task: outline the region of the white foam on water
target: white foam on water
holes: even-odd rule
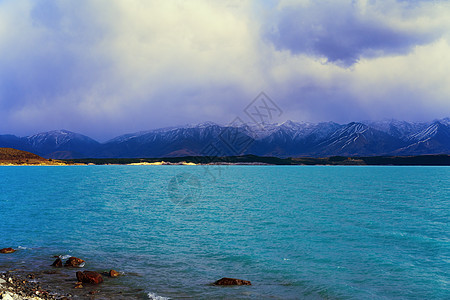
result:
[[[154,300],[169,300],[170,298],[157,295],[156,293],[149,292],[148,295],[149,299]]]
[[[63,260],[67,259],[71,257],[71,255],[60,255],[60,258]]]
[[[18,245],[17,249],[24,250],[29,249],[27,247],[19,246]]]

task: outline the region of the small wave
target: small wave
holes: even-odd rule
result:
[[[67,259],[71,257],[71,255],[60,255],[59,257],[63,260]]]
[[[29,248],[21,246],[18,246],[17,249],[24,250],[30,249]]]
[[[154,300],[169,300],[170,298],[157,295],[156,293],[149,292],[148,295],[149,299]]]

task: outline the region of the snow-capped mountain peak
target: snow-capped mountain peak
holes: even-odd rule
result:
[[[84,135],[66,130],[54,130],[52,131],[44,132],[29,136],[24,138],[28,144],[33,148],[35,153],[42,155],[47,156],[52,153],[57,152],[66,151],[75,153],[81,152],[90,153],[91,149],[96,148],[99,144],[98,142]],[[70,154],[70,156],[74,156],[74,154]]]
[[[215,153],[220,156],[239,153],[261,155],[288,156],[377,155],[410,155],[450,153],[450,118],[445,118],[427,123],[415,123],[394,120],[355,122],[342,125],[332,122],[314,123],[287,121],[283,123],[266,124],[244,123],[239,120],[229,125],[219,125],[213,122],[206,122],[194,125],[161,128],[122,135],[101,144],[86,136],[66,130],[56,130],[37,134],[22,138],[5,135],[0,135],[0,147],[14,147],[20,150],[30,151],[42,156],[55,158],[86,157],[155,157],[197,155],[205,155],[205,150],[210,144],[236,148],[231,153]]]
[[[29,136],[27,138],[31,143],[33,145],[41,144],[47,142],[53,143],[57,145],[63,144],[73,139],[77,138],[82,137],[82,135],[66,130],[54,130],[52,131],[44,132]]]

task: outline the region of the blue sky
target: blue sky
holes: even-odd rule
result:
[[[62,128],[83,133],[102,140],[124,133],[160,127],[207,121],[227,123],[243,113],[244,108],[262,91],[266,92],[284,112],[280,120],[347,122],[357,120],[394,118],[412,121],[430,120],[450,116],[450,3],[446,1],[309,1],[305,0],[291,1],[215,1],[85,0],[69,1],[0,0],[0,134],[9,133],[21,135]]]

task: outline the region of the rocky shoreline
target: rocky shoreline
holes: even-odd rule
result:
[[[98,273],[92,271],[76,272],[76,278],[73,279],[73,292],[68,292],[44,283],[39,281],[38,276],[40,276],[33,273],[25,274],[15,270],[12,270],[0,273],[0,299],[5,300],[46,300],[50,299],[67,300],[74,298],[83,298],[90,299],[94,296],[97,295],[101,296],[99,289],[93,289],[95,285],[103,282],[102,276]],[[88,288],[83,293],[80,289],[85,289],[84,283]],[[102,298],[110,298],[106,296]],[[93,282],[92,278],[95,278]]]
[[[38,300],[57,299],[59,300],[77,298],[75,299],[91,299],[95,296],[96,299],[107,299],[111,298],[111,294],[103,295],[97,285],[103,282],[103,277],[108,278],[115,278],[124,274],[113,270],[103,272],[89,271],[84,271],[85,261],[79,258],[66,256],[57,256],[52,265],[49,257],[48,267],[41,270],[37,269],[33,271],[18,268],[6,271],[0,272],[0,300]],[[11,248],[4,248],[0,250],[0,255],[13,255],[18,250]],[[119,290],[116,298],[124,298]]]
[[[53,293],[42,287],[38,282],[34,280],[34,275],[29,273],[26,277],[14,274],[13,270],[0,274],[0,299],[5,300],[38,300],[57,299],[62,300],[69,299],[71,295],[64,296]]]
[[[16,269],[0,273],[0,300],[46,300],[50,299],[59,300],[84,299],[139,299],[143,298],[117,289],[114,293],[106,287],[99,284],[103,282],[103,277],[118,277],[120,273],[113,271],[100,273],[93,271],[76,271],[70,278],[63,276],[57,272],[47,271],[38,271],[33,273],[25,272]]]
[[[86,262],[82,259],[68,255],[62,256],[58,255],[48,260],[47,268],[17,269],[0,271],[0,300],[42,300],[55,299],[59,300],[82,299],[129,299],[133,298],[142,299],[134,293],[143,294],[143,290],[126,291],[122,289],[108,289],[108,284],[120,287],[120,280],[115,282],[116,278],[121,277],[125,274],[111,269],[108,271],[96,271],[84,270]],[[225,277],[210,283],[211,285],[220,286],[229,286],[252,285],[250,281],[239,279]],[[15,251],[21,251],[11,248],[0,249],[0,255],[14,256]]]

